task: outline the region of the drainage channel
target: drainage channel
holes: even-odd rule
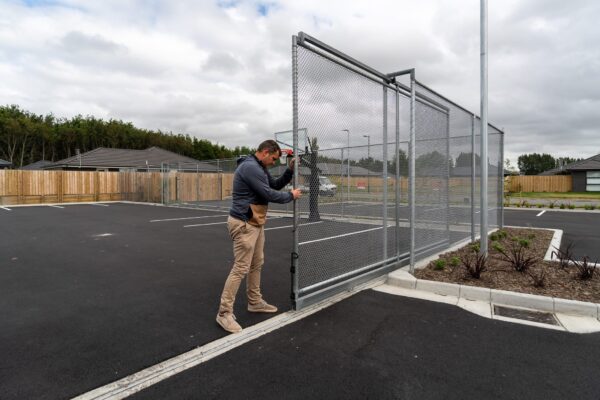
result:
[[[509,318],[524,320],[532,322],[557,326],[561,326],[556,316],[552,313],[539,311],[535,311],[515,308],[493,304],[493,314],[499,316]]]

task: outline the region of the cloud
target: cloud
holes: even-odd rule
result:
[[[384,73],[415,67],[420,81],[474,112],[479,113],[479,5],[465,0],[416,2],[409,1],[349,2],[340,0],[270,1],[251,0],[177,1],[144,0],[91,2],[80,0],[31,1],[5,0],[0,18],[0,70],[3,80],[0,91],[0,104],[17,104],[36,113],[69,117],[79,114],[130,121],[143,128],[188,134],[230,146],[255,146],[258,139],[291,128],[291,36],[302,30]],[[598,109],[600,101],[600,52],[598,48],[600,4],[588,1],[531,0],[527,2],[510,0],[489,3],[489,121],[506,130],[506,155],[514,160],[524,152],[544,152],[564,156],[589,156],[600,152]],[[354,113],[366,99],[344,91],[344,74],[323,73],[321,87],[329,91],[318,96],[347,96],[331,112]],[[368,128],[370,119],[354,115],[355,124]]]

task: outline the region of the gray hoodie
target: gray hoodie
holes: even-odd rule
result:
[[[287,168],[282,176],[277,179],[273,178],[266,169],[254,155],[250,155],[237,160],[238,165],[234,175],[232,195],[233,199],[230,214],[233,217],[247,222],[252,216],[252,211],[249,204],[266,205],[270,202],[281,203],[287,203],[293,201],[293,196],[291,192],[278,192],[282,188],[292,180],[293,173],[291,169]]]

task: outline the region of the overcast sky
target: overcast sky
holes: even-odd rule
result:
[[[0,104],[15,104],[35,113],[69,118],[78,114],[129,121],[139,127],[188,134],[232,147],[240,145],[255,147],[262,138],[271,137],[273,132],[291,129],[291,36],[302,30],[384,73],[415,67],[420,81],[479,115],[479,0],[395,0],[387,1],[309,0],[259,1],[227,0],[165,1],[85,0],[0,0]],[[518,154],[544,151],[555,156],[589,157],[600,152],[600,2],[593,0],[489,0],[489,121],[506,132],[506,155],[515,165]]]

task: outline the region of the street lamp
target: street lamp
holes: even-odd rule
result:
[[[348,170],[347,171],[347,200],[349,203],[350,191],[350,133],[349,129],[343,129],[342,131],[348,132],[347,133],[347,149],[348,147],[347,157],[348,161],[347,166]]]
[[[371,166],[370,155],[370,135],[363,135],[364,138],[365,136],[368,140],[367,155],[367,160],[368,164],[366,164],[370,167]],[[370,168],[367,168],[367,172],[368,174],[367,178],[368,188],[368,193],[370,193]]]

